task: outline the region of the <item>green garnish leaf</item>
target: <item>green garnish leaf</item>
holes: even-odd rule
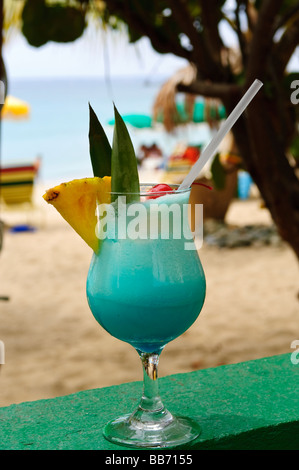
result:
[[[111,176],[111,158],[112,150],[108,139],[103,128],[98,119],[93,109],[89,103],[89,115],[90,119],[89,126],[89,147],[90,155],[94,176],[97,177]]]
[[[139,200],[139,178],[138,174],[137,161],[133,144],[132,142],[126,125],[114,104],[115,124],[113,138],[111,164],[111,191],[116,192],[127,193],[126,203],[137,201]],[[118,195],[112,195],[111,202],[117,199]]]

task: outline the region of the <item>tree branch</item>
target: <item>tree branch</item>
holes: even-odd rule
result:
[[[284,26],[289,20],[299,12],[299,3],[295,4],[297,5],[291,7],[285,14],[285,15],[279,18],[278,19],[274,26],[275,33],[279,28],[280,28]]]
[[[273,62],[278,76],[282,77],[286,67],[291,57],[299,43],[299,17],[288,27],[282,36],[279,42],[274,46],[273,57]]]
[[[233,98],[238,99],[241,97],[242,89],[239,85],[233,84],[219,83],[203,81],[196,81],[188,85],[178,85],[178,91],[188,93],[199,95],[207,97],[223,99],[231,99]]]
[[[134,24],[134,28],[143,36],[148,36],[155,50],[164,53],[172,53],[178,56],[186,59],[190,61],[192,58],[190,51],[182,47],[178,39],[173,30],[170,31],[166,21],[163,25],[163,28],[157,28],[152,18],[140,5],[139,0],[129,0],[136,10],[137,14],[134,14],[134,9],[130,8],[128,15],[131,19],[131,24]]]
[[[248,24],[249,31],[252,32],[254,29],[256,23],[257,13],[254,6],[248,0],[244,0],[245,8]]]
[[[142,14],[138,10],[138,2],[127,0],[107,0],[106,4],[111,14],[114,14],[121,18],[128,26],[140,34],[140,36],[147,36],[150,40],[154,49],[161,53],[172,53],[189,61],[191,61],[191,53],[180,45],[179,41],[175,41],[175,38],[173,34],[167,34],[166,30],[156,28],[154,23],[151,19],[150,15],[146,15],[142,9],[141,10]],[[135,7],[138,12],[135,14]],[[134,8],[131,8],[133,4]]]
[[[204,43],[207,53],[207,57],[212,66],[213,70],[213,75],[209,74],[211,78],[218,80],[222,78],[224,79],[225,74],[225,70],[222,65],[221,56],[221,51],[224,46],[221,38],[219,34],[218,26],[219,18],[219,2],[216,0],[209,0],[209,3],[205,0],[198,0],[201,8],[201,17],[204,30]]]
[[[242,4],[245,5],[240,1],[242,0],[237,0],[236,15],[236,30],[240,47],[240,49],[242,57],[243,66],[245,66],[247,62],[247,54],[248,56],[247,46],[245,38],[241,29],[240,20],[240,9]]]
[[[171,8],[173,16],[179,26],[181,30],[189,39],[191,43],[193,48],[192,55],[192,62],[196,63],[200,74],[202,75],[206,67],[205,54],[201,40],[200,42],[200,37],[193,24],[193,19],[190,14],[184,3],[180,0],[169,0],[169,4]]]
[[[284,0],[264,0],[260,9],[256,25],[253,32],[252,40],[250,45],[246,78],[246,85],[248,86],[257,78],[263,78],[267,65],[267,60],[273,45],[273,22]]]

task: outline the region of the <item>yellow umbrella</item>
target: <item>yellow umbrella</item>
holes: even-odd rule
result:
[[[24,101],[12,96],[8,95],[7,95],[2,109],[1,116],[4,119],[21,119],[28,118],[30,113],[30,108],[29,104]]]

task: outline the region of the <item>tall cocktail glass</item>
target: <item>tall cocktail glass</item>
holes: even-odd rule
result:
[[[188,222],[188,205],[190,189],[154,194],[149,194],[147,185],[141,188],[138,195],[130,195],[131,202],[127,203],[128,194],[112,194],[114,202],[100,211],[99,238],[101,238],[99,253],[93,255],[87,279],[87,297],[90,308],[97,322],[113,336],[131,345],[137,350],[143,366],[144,380],[143,393],[138,407],[132,414],[120,417],[107,424],[103,431],[106,439],[121,445],[150,448],[179,446],[198,437],[200,430],[198,424],[189,418],[175,417],[163,406],[158,389],[158,364],[160,353],[167,344],[185,332],[196,320],[204,304],[206,286],[204,272],[192,238]]]

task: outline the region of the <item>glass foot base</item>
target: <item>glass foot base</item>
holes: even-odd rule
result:
[[[114,420],[108,423],[105,427],[103,433],[105,438],[111,442],[121,445],[132,447],[152,448],[175,447],[185,444],[197,438],[200,433],[200,428],[196,422],[188,418],[182,417],[175,417],[168,413],[168,417],[163,423],[154,421],[142,422],[133,418],[132,415],[127,415]]]

